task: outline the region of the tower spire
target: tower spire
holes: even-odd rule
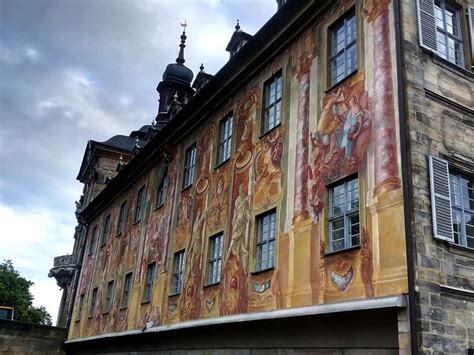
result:
[[[185,30],[187,26],[186,19],[184,22],[179,24],[183,27],[183,32],[180,38],[181,38],[181,44],[179,45],[180,49],[178,57],[175,61],[179,64],[184,64],[185,60],[184,58],[184,54],[185,42],[187,38],[185,31]]]

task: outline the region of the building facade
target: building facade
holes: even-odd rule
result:
[[[231,60],[214,76],[199,71],[192,87],[193,72],[184,65],[185,32],[176,63],[169,64],[158,86],[160,105],[155,123],[147,129],[147,139],[100,192],[79,213],[85,227],[81,256],[69,312],[67,350],[72,353],[138,353],[186,351],[200,353],[211,350],[224,353],[288,351],[294,353],[465,353],[474,346],[473,162],[472,18],[464,14],[473,8],[466,2],[422,0],[344,1],[295,1],[279,2],[279,10],[253,37],[237,27],[227,48]]]

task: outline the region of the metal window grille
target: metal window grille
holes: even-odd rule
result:
[[[268,269],[274,266],[275,243],[276,237],[276,212],[277,211],[273,210],[257,217],[257,241],[256,250],[257,254],[256,261],[256,270],[258,271]]]
[[[356,41],[357,37],[356,18],[355,13],[353,10],[343,18],[335,27],[330,30],[330,41],[331,45],[330,64],[330,79],[331,85],[335,85],[349,75],[357,70],[357,50]]]
[[[282,89],[282,73],[280,72],[274,76],[268,81],[265,83],[264,90],[264,107],[263,130],[263,134],[269,131],[281,123],[281,111]]]
[[[220,281],[222,262],[223,237],[222,232],[219,234],[210,238],[209,266],[208,267],[208,284],[214,284]]]
[[[221,120],[219,126],[219,152],[218,163],[220,164],[224,162],[230,158],[232,146],[232,140],[233,120],[232,113],[231,113]]]
[[[329,192],[329,225],[330,247],[330,251],[336,251],[360,245],[359,205],[359,183],[357,178],[352,180],[346,181],[331,188]]]

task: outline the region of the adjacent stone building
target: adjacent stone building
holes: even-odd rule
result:
[[[53,275],[68,275],[60,320],[69,327],[65,350],[71,353],[172,353],[180,351],[196,353],[338,353],[362,354],[427,353],[465,354],[474,347],[474,153],[472,7],[467,1],[431,0],[301,1],[278,1],[278,11],[253,37],[237,26],[228,46],[230,60],[215,76],[205,73],[202,66],[193,83],[194,72],[185,66],[186,32],[182,34],[177,61],[168,65],[158,86],[160,104],[155,122],[123,138],[89,143],[78,178],[86,185],[78,212],[80,234],[74,246],[75,269],[54,264]]]

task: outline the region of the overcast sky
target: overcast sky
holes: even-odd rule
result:
[[[53,316],[55,322],[61,294],[54,280],[47,277],[55,256],[71,253],[73,244],[75,200],[79,199],[83,186],[75,180],[88,139],[103,141],[115,134],[128,134],[133,130],[151,122],[157,111],[157,94],[155,89],[167,64],[176,60],[181,29],[179,23],[187,19],[187,46],[185,52],[186,65],[196,74],[202,61],[207,73],[215,74],[229,58],[225,49],[234,29],[236,19],[240,20],[242,30],[254,34],[276,11],[276,0],[163,0],[159,1],[91,0],[0,0],[0,260],[12,259],[15,267],[25,277],[35,282],[32,290],[35,297],[34,305],[44,305]]]

